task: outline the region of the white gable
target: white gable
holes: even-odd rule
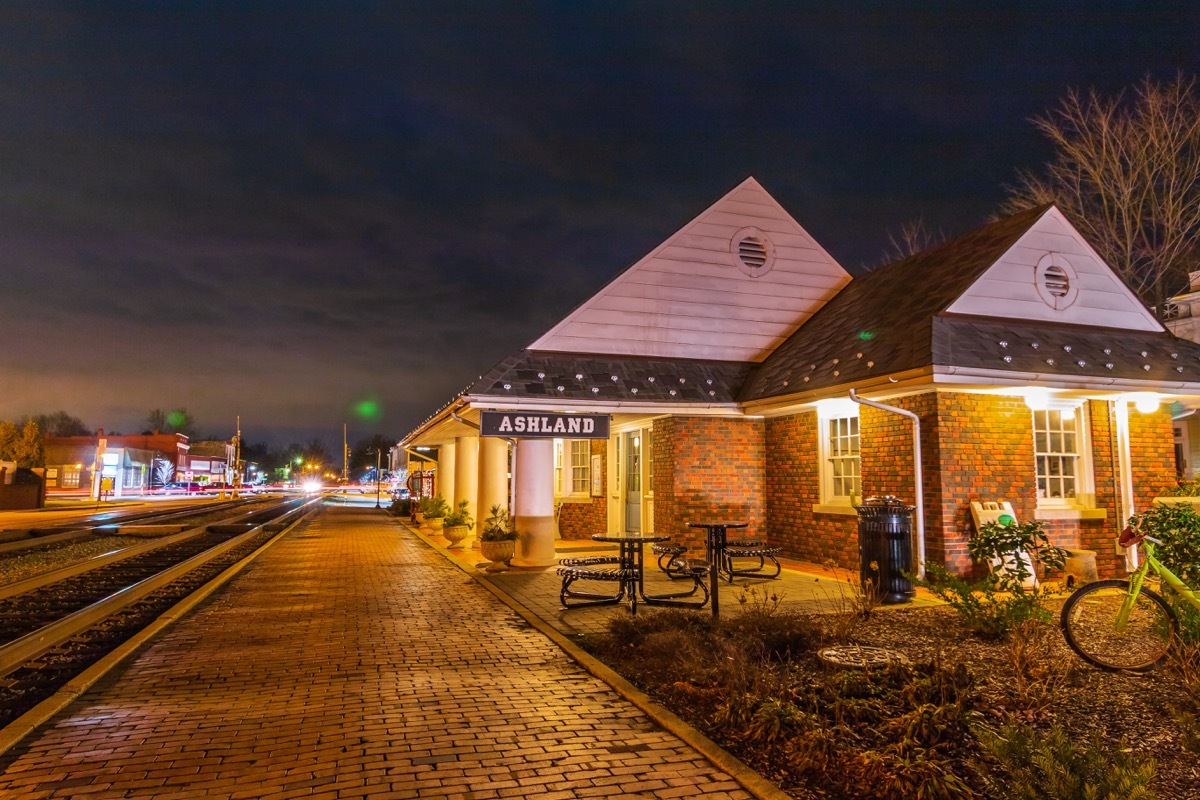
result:
[[[1134,293],[1106,264],[1058,210],[1052,207],[994,264],[947,308],[948,312],[1010,319],[1052,322],[1155,332],[1165,330]]]
[[[847,272],[751,177],[622,274],[531,345],[530,350],[598,354],[742,361],[761,361],[851,279]],[[739,242],[750,246],[739,255]],[[760,267],[756,258],[768,259]]]

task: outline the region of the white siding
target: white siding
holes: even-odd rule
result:
[[[533,344],[531,350],[743,361],[761,361],[851,279],[847,273],[752,177],[748,179],[587,301]],[[758,278],[744,273],[730,250],[732,236],[745,227],[757,227],[775,247],[774,268]]]
[[[1143,331],[1162,331],[1162,327],[1137,297],[1101,259],[1057,209],[1051,208],[993,265],[965,292],[946,309],[952,313],[1085,325]],[[1046,253],[1062,254],[1075,272],[1078,295],[1069,307],[1057,310],[1043,301],[1037,290],[1035,267]]]

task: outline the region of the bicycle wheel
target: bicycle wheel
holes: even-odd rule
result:
[[[1129,582],[1121,580],[1105,580],[1088,584],[1072,594],[1062,608],[1061,623],[1067,643],[1085,660],[1098,667],[1112,670],[1149,671],[1164,660],[1178,632],[1178,624],[1174,614],[1162,597],[1143,586],[1135,599],[1127,625],[1119,632],[1115,625],[1119,610],[1128,592]]]

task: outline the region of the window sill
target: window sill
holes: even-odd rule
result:
[[[852,516],[857,516],[857,511],[852,505],[830,504],[813,504],[812,509],[813,513]]]
[[[1107,518],[1108,511],[1104,508],[1080,508],[1058,507],[1056,508],[1039,508],[1035,510],[1034,518],[1039,521],[1062,520],[1103,520]]]
[[[588,495],[567,495],[556,498],[556,502],[567,503],[571,503],[586,504],[591,503],[593,498]]]

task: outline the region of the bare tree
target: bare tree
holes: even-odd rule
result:
[[[48,414],[34,415],[32,418],[43,432],[50,436],[57,437],[80,436],[90,435],[92,431],[80,419],[62,410]]]
[[[944,241],[946,237],[942,231],[934,232],[929,230],[926,226],[923,218],[919,217],[902,225],[898,234],[888,233],[889,247],[885,254],[886,263],[896,260],[902,260],[932,247]]]
[[[1002,209],[1007,214],[1052,201],[1066,214],[1109,265],[1119,272],[1142,298],[1163,316],[1165,299],[1187,287],[1187,273],[1198,266],[1200,226],[1200,99],[1196,94],[1196,79],[1180,76],[1165,85],[1146,77],[1132,92],[1105,99],[1093,89],[1085,94],[1072,89],[1057,109],[1031,121],[1056,146],[1057,154],[1041,174],[1021,173]]]

